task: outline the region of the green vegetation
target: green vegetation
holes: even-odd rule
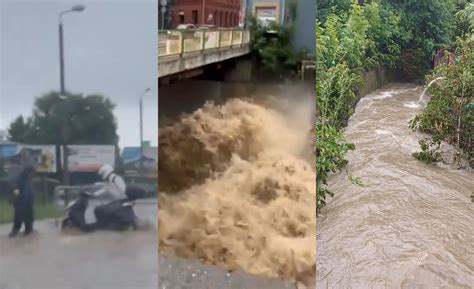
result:
[[[322,124],[318,124],[316,127],[316,132],[317,166],[317,179],[318,183],[317,194],[317,206],[318,212],[326,203],[327,194],[332,197],[334,195],[327,187],[328,173],[334,173],[344,168],[348,161],[343,158],[347,152],[355,148],[353,144],[348,144],[344,142],[344,136],[342,132],[331,126]]]
[[[100,95],[96,95],[68,94],[66,99],[62,99],[59,93],[51,92],[36,99],[33,111],[33,115],[26,120],[21,116],[11,123],[8,133],[12,141],[31,144],[62,144],[61,131],[65,112],[67,113],[68,119],[67,123],[68,127],[68,142],[76,144],[114,144],[118,141],[118,137],[116,133],[117,125],[113,114],[114,104],[108,99]]]
[[[413,156],[417,159],[421,161],[423,161],[427,163],[437,162],[441,159],[441,155],[439,151],[438,151],[440,147],[440,141],[434,141],[433,139],[429,138],[424,138],[419,141],[419,144],[422,151],[420,152],[413,153]]]
[[[430,134],[430,137],[426,139],[424,143],[420,142],[421,152],[414,154],[419,159],[430,162],[435,162],[440,160],[438,151],[440,142],[444,141],[455,146],[459,153],[458,158],[463,154],[467,154],[470,160],[471,167],[474,166],[474,149],[472,146],[472,138],[474,134],[474,108],[468,104],[474,102],[474,38],[467,36],[467,38],[458,40],[453,60],[437,67],[432,74],[427,76],[427,82],[440,77],[444,77],[439,83],[430,87],[431,99],[424,110],[410,122],[410,127],[421,131]]]
[[[327,179],[329,174],[342,170],[347,162],[343,159],[345,154],[355,147],[345,141],[341,129],[346,125],[358,100],[357,90],[361,85],[361,73],[375,68],[386,67],[400,70],[409,81],[419,81],[430,72],[433,53],[452,42],[454,38],[466,35],[466,31],[472,30],[472,5],[465,0],[378,0],[367,1],[335,0],[317,0],[318,8],[316,30],[317,76],[316,82],[317,98],[317,160],[318,212],[325,204],[326,196],[335,194],[327,188]],[[472,135],[472,114],[466,112],[465,102],[460,103],[458,96],[442,115],[442,109],[439,114],[451,119],[449,129],[443,125],[442,129],[448,129],[452,138],[453,127],[461,127],[462,132],[458,138],[461,145],[467,143],[466,136]],[[455,94],[462,90],[464,101],[472,96],[472,62],[464,60],[461,65],[452,84],[455,88],[447,86],[442,90],[451,90],[448,94]],[[424,150],[415,156],[421,160],[430,161],[440,157],[436,150],[440,139],[419,141]],[[425,124],[433,120],[426,112],[426,118],[418,117],[416,125],[426,132],[430,132],[430,126]],[[448,74],[437,70],[429,79]],[[462,126],[456,125],[452,120],[461,115]],[[471,69],[470,75],[465,69],[470,65]],[[443,107],[441,102],[437,105],[428,105]],[[462,57],[472,59],[472,49],[471,56]],[[353,183],[362,183],[356,179]],[[431,90],[442,88],[437,86]],[[471,81],[469,86],[465,81]],[[450,101],[443,99],[445,103]],[[470,119],[471,125],[467,125]]]
[[[257,57],[257,61],[261,64],[264,69],[276,75],[294,74],[297,70],[297,64],[307,56],[307,51],[303,50],[296,52],[292,45],[292,41],[294,36],[294,21],[297,16],[297,4],[295,0],[290,0],[287,5],[289,19],[287,25],[283,26],[271,21],[267,26],[257,20],[255,16],[250,16],[249,27],[251,34],[252,49]]]
[[[52,203],[45,204],[35,203],[34,210],[35,215],[35,219],[38,220],[50,218],[56,218],[60,217],[63,213],[61,209],[56,205]],[[13,206],[9,202],[4,199],[0,199],[0,224],[9,223],[13,222]]]
[[[328,175],[343,169],[347,163],[343,156],[350,150],[356,149],[354,145],[346,142],[341,130],[346,124],[358,99],[356,91],[362,84],[361,73],[372,68],[384,66],[389,67],[396,67],[401,49],[399,42],[403,42],[405,37],[400,28],[401,17],[396,14],[394,8],[390,6],[384,6],[374,3],[362,6],[355,2],[348,6],[346,1],[332,1],[337,3],[331,7],[327,6],[322,17],[325,22],[317,21],[317,77],[316,82],[318,119],[316,124],[317,130],[316,134],[317,168],[317,207],[318,211],[324,206],[327,195],[333,196],[333,192],[328,189],[327,184]],[[363,184],[359,179],[354,179],[349,175],[353,184]]]

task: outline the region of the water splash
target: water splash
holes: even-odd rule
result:
[[[419,104],[424,103],[423,100],[424,96],[429,88],[430,88],[431,85],[437,81],[438,81],[445,78],[446,77],[440,77],[433,79],[425,88],[419,98],[418,102]]]
[[[304,100],[297,104],[289,99],[262,101],[265,105],[240,99],[232,99],[221,105],[207,104],[190,115],[183,116],[178,122],[159,129],[160,182],[159,203],[159,251],[165,255],[174,255],[186,258],[196,258],[207,264],[219,265],[231,270],[240,270],[251,274],[297,281],[314,286],[315,268],[316,232],[315,173],[309,160],[301,156],[312,138],[307,132],[311,131],[314,106],[308,106]],[[285,113],[279,111],[280,104]],[[309,101],[314,97],[309,94]]]

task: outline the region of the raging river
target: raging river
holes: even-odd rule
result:
[[[317,218],[317,288],[473,288],[474,284],[474,206],[469,197],[474,190],[474,172],[424,163],[412,158],[412,153],[419,150],[418,141],[423,135],[409,129],[408,122],[423,108],[415,104],[424,88],[410,84],[391,84],[361,99],[345,131],[347,140],[355,144],[357,149],[348,154],[348,172],[361,179],[363,186],[352,184],[345,171],[331,177],[330,186],[335,195]]]

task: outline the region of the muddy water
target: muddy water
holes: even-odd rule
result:
[[[310,139],[311,119],[314,115],[314,95],[312,86],[304,90],[297,86],[280,86],[276,85],[262,88],[201,107],[191,114],[182,117],[172,124],[161,126],[159,134],[159,156],[160,160],[159,175],[160,188],[159,211],[159,249],[162,254],[200,260],[206,264],[217,265],[228,269],[266,277],[276,277],[303,282],[314,287],[315,247],[315,178],[310,159],[304,152]],[[206,92],[196,91],[198,95]]]
[[[141,289],[158,289],[158,256],[156,250],[157,232],[154,228],[131,232],[106,232],[100,231],[89,234],[84,234],[69,232],[60,232],[56,220],[43,220],[35,222],[36,233],[32,236],[10,239],[6,236],[11,228],[10,224],[0,226],[0,289],[103,289],[107,288],[126,289],[134,288]],[[152,222],[156,229],[157,206],[155,201],[149,200],[136,205],[135,210],[140,220]]]
[[[318,218],[317,238],[318,244],[317,269],[317,288],[474,288],[474,206],[469,197],[474,190],[474,173],[458,170],[450,170],[434,165],[425,164],[414,159],[411,154],[419,149],[417,141],[423,136],[411,131],[407,126],[408,121],[422,109],[414,105],[422,91],[422,87],[405,84],[393,84],[371,94],[361,100],[346,130],[347,139],[356,144],[356,150],[348,155],[348,170],[356,177],[360,177],[367,187],[361,187],[351,184],[346,175],[342,173],[331,177],[331,188],[336,194]]]

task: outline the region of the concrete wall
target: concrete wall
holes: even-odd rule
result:
[[[384,68],[379,68],[363,73],[362,76],[364,85],[358,89],[358,97],[362,97],[374,91],[391,82],[395,81],[400,78],[396,71]]]
[[[316,0],[298,0],[297,12],[297,16],[295,26],[294,46],[297,50],[304,48],[308,50],[310,55],[315,56],[316,42],[316,35],[315,31],[316,21]]]
[[[214,63],[221,62],[228,59],[238,57],[249,53],[250,49],[248,45],[244,45],[244,46],[237,48],[218,50],[190,53],[186,54],[183,56],[178,56],[160,59],[158,64],[158,68],[159,78],[190,70]]]

